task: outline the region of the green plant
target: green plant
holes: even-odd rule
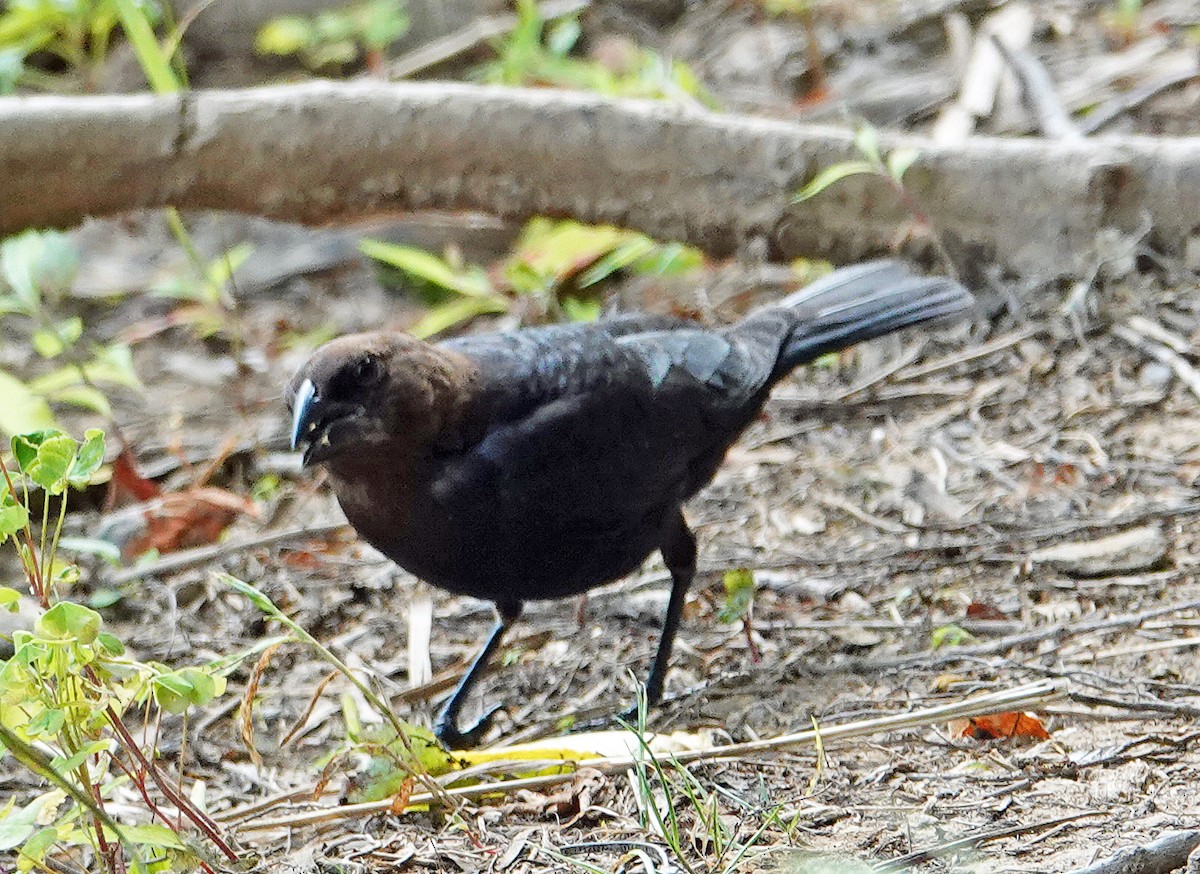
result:
[[[642,827],[659,836],[667,845],[675,861],[690,874],[699,870],[726,873],[738,870],[766,833],[779,820],[777,807],[768,811],[761,824],[748,838],[739,841],[736,829],[724,820],[719,789],[694,775],[688,767],[671,757],[664,760],[653,751],[646,730],[647,705],[644,686],[638,684],[636,691],[636,715],[633,723],[620,721],[634,736],[636,762],[633,773]],[[691,860],[702,855],[702,864],[693,865]]]
[[[359,248],[371,258],[403,272],[413,281],[432,310],[410,330],[415,336],[428,337],[483,314],[516,312],[527,322],[570,320],[583,321],[596,319],[600,313],[599,284],[623,269],[641,275],[679,275],[703,264],[699,251],[677,244],[660,244],[641,234],[609,226],[591,226],[573,222],[537,218],[527,224],[510,256],[491,270],[465,263],[450,255],[443,258],[418,248],[365,239]]]
[[[183,833],[183,819],[193,824],[229,861],[238,858],[212,821],[188,798],[180,777],[169,777],[157,762],[154,749],[144,750],[124,721],[126,714],[142,707],[148,724],[155,724],[162,712],[185,714],[194,706],[203,706],[224,691],[224,675],[237,660],[179,669],[129,658],[120,640],[104,630],[102,616],[90,607],[61,598],[79,576],[78,567],[61,561],[57,555],[70,489],[86,486],[104,461],[104,436],[99,430],[88,431],[82,443],[55,429],[14,436],[11,461],[0,456],[0,544],[11,543],[19,557],[27,588],[43,611],[32,628],[13,632],[13,656],[0,662],[0,758],[10,756],[47,785],[45,791],[20,805],[14,795],[0,802],[0,851],[16,851],[17,870],[62,870],[62,861],[80,870],[149,872],[205,869],[204,851]],[[109,811],[114,792],[130,783],[146,803],[140,822],[120,821]],[[0,609],[14,609],[21,595],[16,589],[0,586]],[[31,494],[41,491],[39,523],[35,524]],[[163,798],[179,815],[169,817],[161,808]]]
[[[90,83],[107,57],[114,29],[120,24],[125,28],[133,17],[143,22],[148,30],[163,19],[163,9],[156,0],[9,0],[0,14],[0,94],[10,93],[21,84],[42,87],[61,87],[62,81],[47,71],[46,63],[31,64],[31,59],[39,56],[52,59],[72,72],[83,76],[83,85]]]
[[[253,245],[246,243],[235,245],[217,257],[206,262],[198,251],[178,212],[172,209],[167,212],[168,224],[188,259],[190,270],[162,280],[152,288],[154,294],[181,300],[185,304],[173,312],[173,322],[189,326],[201,337],[206,338],[222,332],[227,334],[237,345],[241,345],[241,327],[236,318],[237,305],[232,293],[234,273],[253,252]]]
[[[878,130],[865,122],[855,131],[854,146],[863,158],[835,163],[819,172],[793,196],[792,203],[799,203],[815,197],[841,180],[858,175],[872,175],[885,180],[900,201],[912,216],[917,227],[925,233],[942,259],[944,268],[953,276],[956,272],[955,265],[928,217],[904,183],[904,177],[920,156],[920,151],[912,147],[896,147],[885,155],[881,150]]]
[[[64,313],[66,295],[79,263],[74,247],[65,235],[54,231],[28,231],[0,242],[0,328],[25,336],[34,352],[51,369],[28,381],[0,368],[0,432],[8,435],[58,426],[51,405],[63,404],[86,408],[110,418],[112,406],[102,385],[141,386],[133,370],[131,352],[122,343],[100,344],[86,339],[83,317]]]
[[[686,98],[715,109],[719,105],[687,65],[631,45],[614,69],[595,61],[570,56],[582,33],[578,15],[567,16],[551,23],[542,17],[535,0],[517,0],[518,23],[510,34],[494,43],[496,58],[475,70],[474,77],[486,83],[520,86],[547,86],[586,90],[610,96],[656,99]]]
[[[717,616],[719,622],[730,624],[741,621],[752,661],[759,661],[759,652],[753,636],[752,617],[752,610],[756,587],[753,572],[747,569],[737,569],[726,572],[723,577],[723,585],[725,592],[724,602]]]
[[[935,649],[965,645],[974,641],[974,636],[968,631],[955,624],[951,623],[935,628],[931,633],[931,648]]]
[[[813,198],[841,180],[858,175],[873,175],[886,179],[896,192],[904,196],[903,179],[907,171],[919,157],[919,150],[909,147],[898,147],[884,156],[880,148],[878,130],[869,124],[863,124],[857,129],[853,143],[863,159],[840,162],[823,169],[799,191],[793,196],[793,202],[797,203]]]
[[[311,17],[288,16],[275,19],[262,27],[256,36],[255,47],[260,54],[297,57],[306,68],[315,71],[352,64],[364,56],[370,70],[381,67],[383,51],[407,32],[410,24],[402,0],[371,0],[348,8],[324,10]]]
[[[430,731],[400,720],[378,694],[332,651],[279,609],[267,595],[252,585],[227,574],[219,576],[225,584],[244,596],[268,618],[284,626],[291,633],[279,641],[302,643],[349,681],[385,724],[364,727],[352,699],[343,695],[343,714],[346,727],[346,744],[324,757],[327,767],[353,753],[366,755],[369,759],[356,793],[356,800],[374,800],[407,793],[418,780],[437,797],[442,791],[441,787],[430,779],[430,775],[444,773],[455,764],[454,759],[444,750]],[[248,721],[251,702],[243,701],[243,720]]]

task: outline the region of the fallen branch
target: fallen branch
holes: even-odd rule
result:
[[[33,226],[70,225],[88,216],[156,206],[226,209],[314,224],[377,211],[429,209],[475,210],[515,219],[546,214],[624,225],[660,238],[692,243],[717,256],[763,251],[776,260],[817,253],[844,262],[889,249],[913,217],[881,178],[848,178],[819,196],[794,205],[790,196],[821,169],[857,156],[850,131],[708,112],[646,101],[614,101],[583,93],[505,89],[441,83],[316,82],[269,88],[166,95],[4,98],[0,109],[0,235]],[[1200,210],[1200,139],[1121,138],[1068,141],[975,138],[948,146],[913,137],[883,136],[881,147],[913,146],[921,155],[906,177],[906,188],[939,233],[1026,276],[1082,275],[1098,230],[1113,227],[1132,229],[1146,210],[1153,223],[1156,245],[1170,253],[1183,253]]]
[[[1190,854],[1200,846],[1200,829],[1170,833],[1146,845],[1123,848],[1114,855],[1100,862],[1073,871],[1068,874],[1169,874],[1188,864]]]

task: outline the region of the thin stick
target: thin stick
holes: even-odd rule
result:
[[[247,540],[216,544],[176,552],[155,561],[118,571],[109,578],[110,583],[116,586],[153,576],[171,573],[203,565],[224,557],[253,549],[277,545],[290,541],[323,537],[351,530],[347,523],[330,523],[275,532]]]
[[[819,734],[822,745],[880,733],[922,727],[954,719],[961,719],[1014,710],[1036,709],[1065,696],[1065,686],[1057,681],[1045,680],[1011,689],[913,711],[807,730],[770,739],[674,753],[670,760],[681,764],[743,757],[760,753],[813,745]],[[388,812],[393,809],[393,799],[359,803],[242,824],[242,831],[259,831],[280,828],[292,828]],[[560,774],[521,778],[496,783],[446,789],[443,795],[456,799],[475,799],[522,790],[541,790],[571,781],[573,770]],[[638,760],[634,755],[585,760],[582,764],[605,773],[620,773],[634,766]],[[433,794],[427,792],[411,795],[408,806],[427,805],[436,800]],[[240,818],[240,812],[231,811],[223,815],[228,819]],[[526,763],[514,763],[515,768]]]
[[[1039,128],[1048,138],[1079,138],[1081,134],[1060,99],[1053,81],[1045,67],[1029,50],[1011,48],[993,32],[991,36],[992,43],[1020,81],[1024,99],[1037,118]]]
[[[961,850],[973,848],[983,843],[1051,828],[1081,819],[1101,815],[1104,811],[1089,811],[1025,825],[1017,825],[956,839],[925,850],[916,851],[875,864],[872,870],[878,874],[908,871],[914,866],[938,859]]]

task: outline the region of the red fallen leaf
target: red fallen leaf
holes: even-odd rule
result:
[[[112,506],[119,495],[126,494],[138,502],[143,502],[159,496],[162,492],[157,483],[140,475],[136,468],[136,460],[128,447],[123,447],[114,462],[107,503]]]
[[[216,541],[225,528],[242,514],[257,516],[257,509],[251,501],[230,491],[205,485],[163,495],[144,510],[145,530],[131,538],[124,546],[123,553],[126,558],[132,558],[151,549],[164,553],[210,544]]]
[[[956,738],[968,737],[978,740],[1003,739],[1018,737],[1029,737],[1040,740],[1048,739],[1050,736],[1039,717],[1029,712],[1004,712],[969,719],[951,720],[948,726],[951,737]]]
[[[979,620],[1002,620],[1006,618],[1005,614],[995,606],[985,602],[972,602],[967,607],[965,611],[967,618]]]

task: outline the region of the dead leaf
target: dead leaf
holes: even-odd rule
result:
[[[975,601],[968,605],[965,612],[967,618],[978,620],[1003,620],[1007,618],[1001,610],[990,603]]]
[[[414,785],[414,778],[408,777],[402,783],[399,789],[393,797],[390,810],[393,815],[401,815],[406,811],[412,792]]]
[[[592,806],[596,795],[607,783],[607,778],[598,770],[584,767],[576,771],[570,784],[551,794],[546,794],[523,790],[517,794],[518,800],[502,805],[499,809],[505,814],[512,814],[541,817],[552,817],[562,820],[567,819],[573,821],[586,813]]]
[[[124,558],[130,559],[151,549],[164,553],[214,543],[228,525],[241,515],[258,516],[257,509],[251,500],[226,490],[208,485],[165,494],[146,507],[143,513],[145,529],[127,541],[123,548]]]
[[[948,727],[952,738],[970,738],[978,740],[1005,739],[1019,737],[1028,737],[1040,740],[1049,739],[1050,735],[1037,715],[1027,712],[1006,712],[969,719],[952,720]]]
[[[254,745],[253,705],[262,677],[266,670],[274,653],[283,645],[281,641],[266,648],[261,655],[254,667],[245,688],[240,704],[240,731],[243,742],[255,766],[261,768],[264,760]]]
[[[114,462],[112,476],[110,480],[108,497],[105,504],[110,507],[114,506],[121,495],[128,495],[138,502],[143,502],[159,496],[162,492],[157,483],[140,475],[136,468],[136,460],[128,447],[123,447]]]

